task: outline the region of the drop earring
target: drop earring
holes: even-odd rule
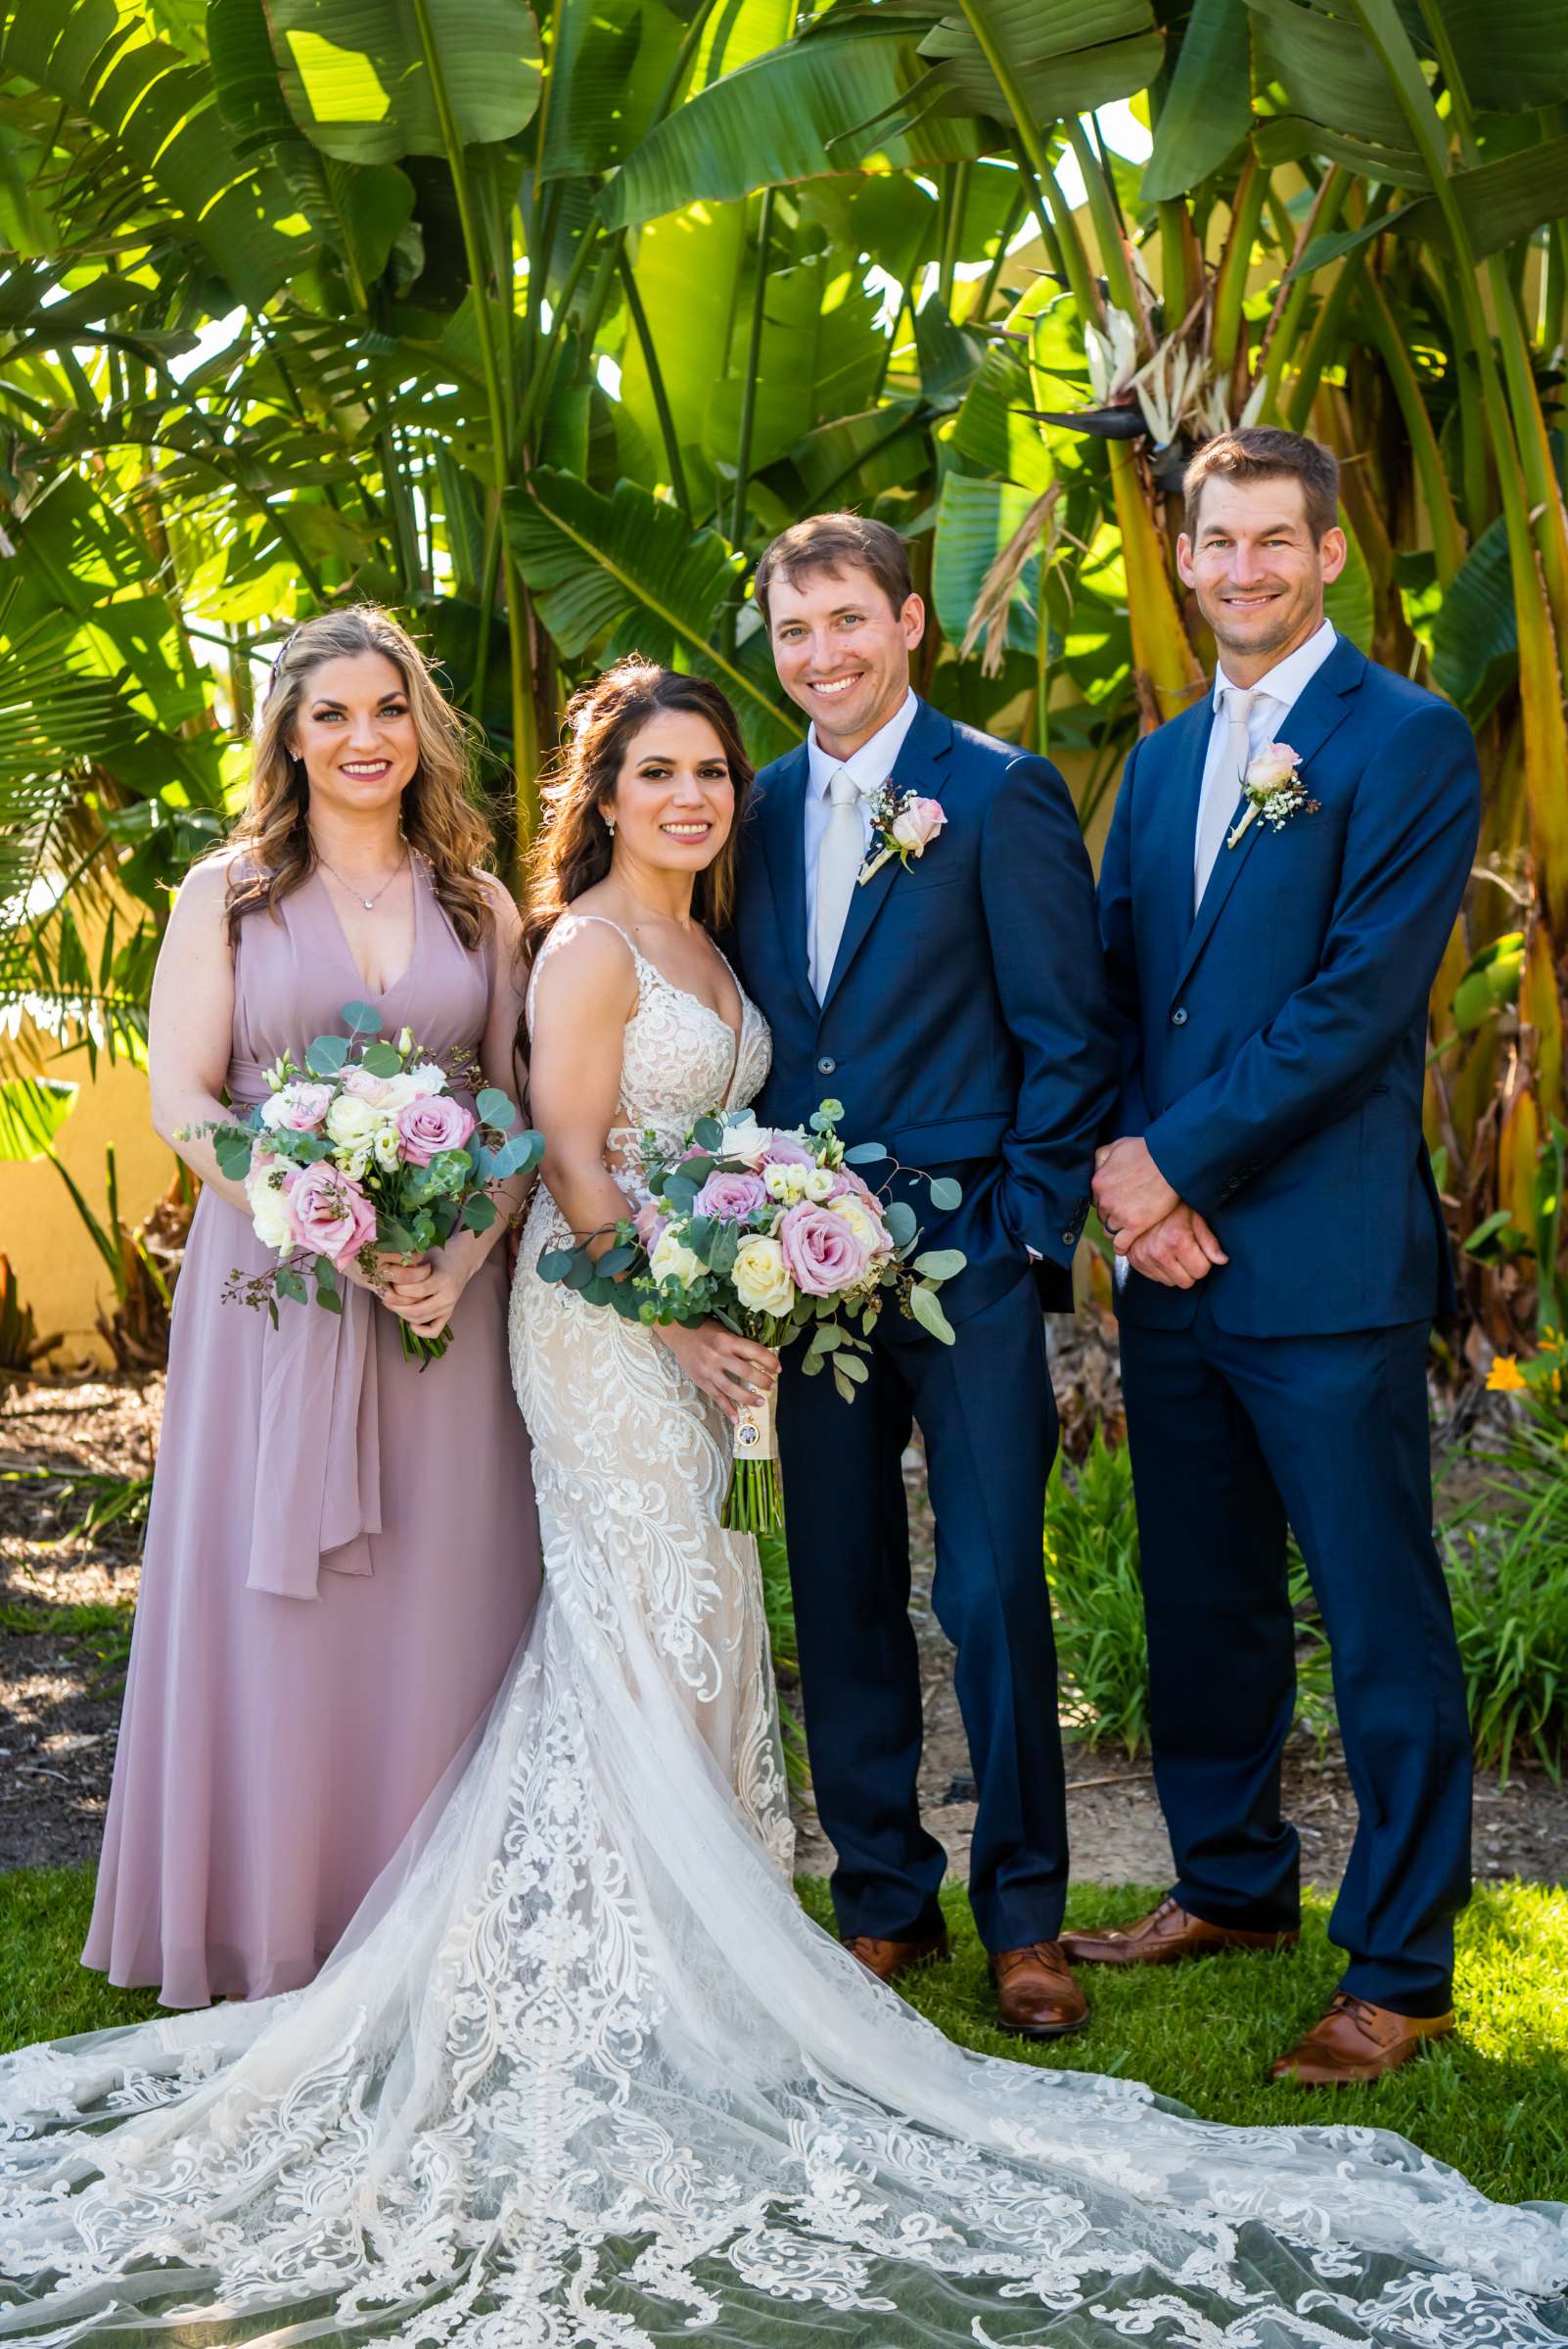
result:
[[[616,820],[614,816],[607,814],[602,817],[607,832],[613,842],[616,829]]]

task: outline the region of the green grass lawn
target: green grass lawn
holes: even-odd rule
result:
[[[984,1958],[959,1888],[945,1896],[955,1952],[952,1963],[918,1974],[906,1985],[911,2004],[961,2045],[1022,2060],[1139,2078],[1209,2119],[1247,2126],[1333,2117],[1396,2131],[1462,2170],[1490,2195],[1512,2200],[1568,2198],[1568,1889],[1514,1882],[1481,1889],[1460,1926],[1458,1992],[1461,2031],[1375,2088],[1324,2093],[1271,2086],[1265,2078],[1268,2063],[1320,2011],[1336,1983],[1340,1958],[1326,1939],[1327,1902],[1311,1899],[1300,1949],[1280,1956],[1230,1954],[1189,1966],[1127,1973],[1084,1968],[1094,2011],[1088,2031],[1049,2049],[1019,2042],[995,2030]],[[0,1876],[0,2043],[7,2047],[133,2020],[157,2011],[150,1994],[114,1991],[77,1963],[91,1904],[92,1870],[84,1867]],[[1070,1902],[1071,1922],[1090,1926],[1132,1914],[1155,1896],[1149,1889],[1085,1886]],[[820,1922],[831,1921],[825,1884],[803,1880],[803,1899]]]

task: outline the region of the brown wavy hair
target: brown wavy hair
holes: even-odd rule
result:
[[[391,614],[374,605],[357,605],[320,614],[302,623],[284,643],[254,727],[249,799],[222,852],[232,856],[226,917],[231,944],[248,913],[269,911],[309,877],[317,861],[307,820],[309,794],[304,762],[286,749],[310,674],[327,661],[380,653],[398,669],[413,716],[420,754],[416,772],[402,795],[401,824],[408,846],[428,863],[437,896],[464,945],[474,950],[490,930],[493,912],[479,871],[492,852],[492,832],[470,799],[478,729],[446,700],[415,641]]]
[[[541,821],[529,854],[523,908],[522,959],[527,972],[549,931],[576,898],[610,873],[613,840],[600,808],[612,805],[628,743],[658,711],[681,711],[706,717],[719,737],[735,792],[734,821],[719,853],[696,879],[692,910],[711,932],[725,929],[733,911],[737,846],[754,775],[732,707],[719,689],[703,678],[662,668],[635,655],[623,659],[577,692],[567,707],[565,743],[541,781]]]

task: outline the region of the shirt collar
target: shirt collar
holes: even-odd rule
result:
[[[818,743],[813,722],[807,737],[810,787],[813,796],[825,796],[833,776],[842,769],[850,774],[862,798],[886,783],[920,706],[912,687],[893,716],[846,760],[834,760]]]
[[[1294,705],[1312,677],[1330,655],[1338,639],[1332,623],[1325,618],[1314,634],[1268,672],[1252,690],[1256,695],[1269,699],[1287,710]],[[1222,665],[1217,665],[1212,700],[1213,709],[1220,712],[1226,689],[1236,690],[1236,681],[1228,677]]]

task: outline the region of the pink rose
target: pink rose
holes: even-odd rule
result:
[[[877,1195],[859,1174],[847,1165],[834,1170],[835,1189],[831,1196],[835,1198],[846,1192],[851,1192],[870,1204],[874,1211],[881,1214],[881,1203]]]
[[[633,1221],[638,1240],[650,1256],[663,1233],[669,1227],[669,1218],[662,1214],[656,1200],[648,1199],[637,1211]]]
[[[770,1134],[761,1158],[761,1165],[788,1165],[811,1167],[817,1163],[813,1151],[787,1132],[779,1131]]]
[[[292,1082],[273,1094],[262,1104],[261,1123],[268,1129],[285,1129],[300,1132],[312,1130],[321,1125],[332,1099],[331,1086],[311,1082]]]
[[[359,1185],[327,1161],[320,1161],[301,1171],[287,1194],[289,1210],[301,1248],[329,1258],[343,1269],[377,1236],[376,1210]]]
[[[777,1232],[787,1268],[800,1290],[811,1296],[829,1296],[853,1288],[864,1278],[869,1263],[868,1249],[845,1218],[805,1202],[787,1211]]]
[[[696,1197],[693,1210],[697,1216],[717,1218],[728,1221],[739,1221],[769,1205],[762,1181],[755,1174],[715,1172],[706,1181]]]
[[[395,1123],[402,1142],[403,1157],[416,1165],[427,1165],[439,1153],[464,1147],[475,1128],[475,1115],[450,1095],[440,1094],[412,1101],[398,1112]]]
[[[920,855],[948,820],[940,803],[932,799],[915,797],[909,800],[899,811],[891,828],[891,838],[898,849],[914,855]]]

